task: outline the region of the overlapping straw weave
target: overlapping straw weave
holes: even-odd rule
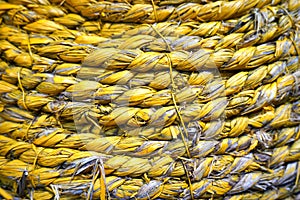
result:
[[[147,199],[225,199],[230,200],[269,199],[300,199],[300,0],[195,0],[191,1],[157,0],[8,0],[0,2],[0,194],[3,199]]]

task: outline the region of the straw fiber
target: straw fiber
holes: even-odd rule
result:
[[[202,199],[251,200],[300,199],[300,2],[295,0],[136,0],[8,0],[0,3],[0,199],[136,199],[140,200],[155,199]]]

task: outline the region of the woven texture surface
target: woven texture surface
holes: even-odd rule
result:
[[[190,1],[156,0],[9,0],[0,2],[0,196],[4,199],[170,199],[219,199],[236,200],[263,199],[267,200],[284,199],[300,199],[300,4],[298,0],[196,0]]]

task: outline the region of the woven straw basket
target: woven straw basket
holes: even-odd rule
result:
[[[0,197],[4,199],[126,199],[130,200],[165,199],[208,199],[247,200],[300,199],[300,0],[292,0],[106,0],[0,0]]]

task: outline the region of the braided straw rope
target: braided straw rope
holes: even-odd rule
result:
[[[260,29],[265,28],[271,30],[271,27],[275,27],[275,23],[280,27],[288,25],[288,23],[280,13],[284,12],[283,8],[275,6],[266,6],[258,10],[256,10],[251,12],[239,18],[221,21],[197,22],[183,22],[179,24],[175,22],[161,22],[150,25],[148,24],[142,24],[134,26],[134,25],[125,23],[121,24],[108,23],[104,23],[101,31],[101,35],[105,37],[130,37],[136,35],[144,35],[159,36],[158,32],[165,36],[181,36],[185,35],[206,37],[218,35],[226,35],[230,33],[250,33],[261,34],[259,31]],[[298,7],[294,11],[290,12],[289,21],[292,17],[293,23],[297,23],[299,16]],[[282,23],[280,26],[277,22]]]
[[[157,90],[162,90],[170,87],[171,80],[167,72],[145,73],[141,73],[125,70],[117,72],[112,70],[83,68],[79,64],[65,63],[52,65],[53,70],[57,75],[46,74],[37,74],[33,77],[34,72],[29,69],[22,69],[20,76],[22,85],[27,89],[36,88],[40,92],[55,96],[66,89],[69,86],[78,83],[78,80],[66,76],[75,74],[80,70],[80,77],[87,79],[93,78],[103,84],[112,85],[116,83],[129,84],[132,86],[148,86]],[[282,61],[277,61],[268,65],[263,65],[254,70],[241,72],[237,73],[224,82],[225,87],[215,96],[220,96],[225,89],[227,95],[237,93],[244,89],[250,89],[255,88],[262,83],[270,83],[285,73],[286,71],[293,72],[297,69],[298,57],[292,57]],[[172,77],[176,80],[175,84],[179,86],[187,82],[189,86],[200,85],[204,87],[207,83],[214,83],[219,84],[223,81],[213,81],[214,75],[212,72],[206,71],[190,74],[184,74],[174,71],[173,70]],[[16,67],[11,67],[6,69],[2,76],[0,93],[16,92],[17,74],[20,68]],[[138,81],[144,78],[144,82]],[[29,79],[26,77],[32,77]]]
[[[233,195],[251,188],[259,186],[263,187],[262,183],[274,184],[279,186],[288,180],[288,183],[293,183],[296,177],[295,174],[298,168],[298,162],[291,162],[287,167],[287,169],[278,168],[274,168],[273,173],[252,172],[241,175],[234,175],[229,178],[218,179],[204,178],[200,181],[192,185],[193,192],[196,198],[210,196],[210,191],[216,192],[217,196],[222,195],[228,195],[232,198],[238,198]],[[186,184],[182,184],[182,182],[171,179],[165,181],[163,180],[159,180],[151,179],[146,182],[144,180],[136,178],[126,180],[115,176],[106,176],[106,186],[110,192],[114,190],[112,198],[128,198],[131,196],[141,199],[145,199],[149,196],[164,197],[170,197],[170,190],[173,197],[182,197],[188,200],[190,195]],[[56,185],[62,188],[66,194],[81,194],[83,197],[88,195],[88,189],[93,181],[87,179],[83,180],[80,176],[69,177],[65,177],[65,172],[62,170],[53,172],[52,168],[40,167],[42,168],[36,169],[28,168],[28,177],[34,185],[41,184],[49,186],[50,185]],[[1,163],[0,167],[1,171],[1,175],[9,175],[15,179],[22,176],[22,171],[28,164],[16,159],[12,161],[10,161],[1,156]],[[95,196],[101,192],[99,190],[101,177],[95,177],[99,180],[93,186]],[[269,190],[268,192],[263,194],[258,193],[254,195],[260,196],[269,195],[277,191]],[[277,195],[282,195],[286,194],[284,187],[288,188],[289,184],[284,184],[287,185],[283,187]],[[241,195],[250,195],[246,193]],[[96,156],[93,160],[97,160]],[[73,179],[72,183],[69,182]],[[224,188],[225,185],[227,189]]]
[[[201,121],[197,122],[193,122],[188,125],[190,129],[191,138],[201,139],[208,139],[230,137],[236,137],[244,133],[248,133],[249,131],[247,127],[250,126],[254,128],[277,129],[288,125],[292,126],[299,123],[299,112],[297,109],[298,102],[294,102],[293,104],[285,104],[280,106],[275,110],[263,111],[258,115],[252,116],[251,118],[243,117],[238,117],[224,123],[217,121],[204,124]],[[43,131],[38,127],[49,127],[50,129],[44,133],[56,132],[56,128],[50,131],[52,125],[58,124],[57,119],[44,115],[34,120],[37,121],[32,125],[28,125],[34,118],[33,113],[28,112],[12,107],[8,107],[1,113],[1,117],[12,122],[3,122],[0,130],[4,133],[12,132],[12,137],[15,138],[37,137],[36,134]],[[177,135],[179,135],[179,131],[177,126],[172,126],[161,129],[149,128],[132,129],[134,130],[127,132],[128,136],[138,136],[150,139],[167,140],[176,139]],[[73,115],[72,110],[76,110],[79,113],[86,112],[85,116],[93,116],[91,111],[83,111],[83,104],[75,105],[77,104],[69,105],[61,105],[64,109],[61,113],[60,118],[67,120],[69,118]],[[106,130],[103,134],[114,134],[118,131],[113,128],[110,130]],[[92,131],[94,128],[97,133],[97,125],[95,128],[93,122],[91,127],[86,125],[87,131]],[[79,136],[74,144],[83,144],[77,140],[87,141]],[[68,131],[67,134],[63,134],[63,137],[70,137]],[[85,120],[93,120],[93,118],[88,118]],[[58,106],[55,107],[60,110],[62,110]],[[120,135],[125,134],[119,131]],[[33,128],[32,130],[28,128]],[[204,130],[200,132],[199,130]]]
[[[36,129],[31,130],[28,134],[28,139],[33,140],[33,143],[39,146],[58,148],[71,148],[85,150],[90,150],[110,155],[120,155],[124,154],[137,157],[154,156],[165,156],[170,155],[174,158],[185,155],[185,151],[184,146],[180,140],[164,141],[150,141],[137,137],[122,138],[121,136],[115,136],[101,137],[90,134],[75,134],[62,129],[49,129],[49,136],[36,136],[42,130]],[[278,131],[256,131],[256,134],[252,136],[243,136],[235,138],[226,138],[219,140],[201,140],[209,138],[201,137],[202,139],[198,141],[196,145],[188,144],[191,148],[191,154],[198,158],[207,156],[227,154],[237,156],[242,156],[247,154],[259,144],[263,144],[267,148],[274,147],[276,151],[280,149],[282,150],[277,152],[269,155],[275,160],[276,157],[280,156],[283,151],[287,151],[290,142],[295,141],[299,138],[299,126],[292,126]],[[21,138],[25,137],[25,130],[23,129],[12,132],[10,137],[17,138]],[[6,143],[2,145],[7,145],[7,148],[13,148],[10,144]],[[277,140],[271,137],[273,135],[278,137],[280,139]],[[230,148],[229,144],[235,146]],[[13,125],[7,123],[3,125]],[[294,148],[293,153],[297,152]],[[29,144],[28,148],[32,148]],[[148,147],[152,145],[152,149]],[[284,157],[280,159],[288,159]],[[295,148],[299,148],[296,145]]]
[[[11,0],[0,3],[0,196],[6,199],[20,198],[41,199],[230,199],[299,199],[300,158],[299,59],[299,13],[300,5],[297,0],[280,1],[236,0],[225,1],[203,0],[196,1],[148,0],[111,1],[71,0]]]
[[[184,21],[191,20],[202,21],[227,19],[240,16],[246,13],[250,9],[255,7],[258,8],[271,4],[275,5],[281,2],[280,0],[274,1],[265,0],[267,1],[249,0],[251,1],[239,0],[224,2],[220,1],[208,3],[204,5],[193,3],[184,3],[176,7],[172,6],[164,7],[159,7],[148,4],[141,4],[129,5],[125,3],[115,3],[105,2],[97,3],[81,2],[79,3],[73,0],[67,0],[68,5],[69,4],[78,11],[85,17],[90,18],[99,18],[104,21],[117,22],[136,22],[151,23],[172,20],[177,20]],[[88,5],[87,7],[83,5]]]
[[[108,69],[128,69],[141,72],[145,72],[151,70],[168,70],[170,64],[168,61],[168,56],[173,66],[176,70],[190,71],[194,71],[202,67],[206,67],[208,68],[216,66],[222,70],[237,70],[253,68],[269,62],[277,60],[281,57],[289,55],[297,55],[299,42],[298,40],[299,36],[299,31],[291,34],[291,39],[285,38],[278,40],[274,43],[265,44],[257,46],[242,48],[234,52],[229,49],[223,49],[214,51],[209,49],[201,49],[193,53],[185,51],[174,51],[167,53],[143,52],[139,50],[121,50],[109,48],[107,49],[100,49],[94,52],[85,60],[84,65],[88,67],[102,67]]]
[[[261,33],[255,30],[251,31],[250,30],[247,34],[243,33],[232,33],[225,36],[216,36],[210,37],[203,39],[197,36],[184,36],[179,38],[177,37],[170,37],[158,38],[153,36],[143,35],[136,35],[129,38],[125,38],[106,40],[102,42],[97,46],[100,48],[107,48],[130,49],[141,49],[144,51],[156,51],[160,52],[169,51],[169,46],[172,51],[177,50],[183,50],[192,51],[198,48],[207,48],[216,49],[239,48],[251,46],[268,42],[286,32],[291,29],[293,24],[289,23],[289,17],[283,15],[282,20],[282,24],[271,24],[265,32]]]
[[[271,103],[282,100],[283,98],[291,96],[298,96],[298,92],[291,92],[298,90],[297,82],[299,82],[299,73],[295,72],[294,74],[284,76],[280,78],[275,82],[261,86],[255,90],[245,90],[234,96],[229,100],[228,107],[226,100],[222,97],[212,100],[205,104],[196,104],[185,105],[185,109],[181,113],[183,121],[187,122],[192,119],[196,120],[200,119],[203,121],[218,119],[224,111],[225,107],[230,116],[239,114],[242,110],[245,113],[255,111]],[[107,126],[111,126],[119,124],[126,124],[134,127],[144,125],[149,123],[152,126],[159,126],[162,124],[167,126],[173,123],[176,119],[176,111],[174,107],[170,106],[150,111],[151,110],[146,109],[126,107],[112,108],[106,108],[97,112],[100,124]],[[136,88],[132,90],[117,92],[114,85],[108,87],[104,87],[97,91],[95,95],[95,98],[100,100],[101,104],[106,103],[105,99],[101,100],[101,94],[107,95],[109,90],[115,104],[117,103],[127,102],[130,106],[139,105],[144,106],[163,105],[166,103],[171,102],[171,97],[166,96],[167,92],[162,90],[165,95],[165,100],[161,100],[161,95],[151,93],[154,91],[146,88]],[[22,98],[17,101],[18,105],[22,107],[24,105],[31,110],[39,110],[45,105],[55,101],[53,98],[36,94],[30,95],[26,95],[25,103]],[[90,91],[87,90],[87,84],[91,86],[91,81],[84,82],[79,83],[83,87],[73,87],[77,90],[70,91],[69,89],[65,90],[72,92],[76,96],[81,96],[85,97]],[[183,96],[183,100],[178,99],[177,102],[188,102],[190,99]],[[164,115],[162,111],[168,112],[170,116],[162,117]],[[140,121],[137,120],[135,116],[140,116]],[[193,101],[195,98],[194,93],[192,93]],[[145,100],[150,97],[152,101]],[[110,113],[105,115],[109,109]],[[95,90],[95,86],[90,89]],[[286,91],[291,91],[290,93],[286,93]],[[62,112],[61,116],[63,117],[64,113]],[[157,100],[153,99],[158,96]],[[2,91],[7,93],[7,90]],[[244,105],[248,107],[245,109]],[[129,115],[126,113],[132,113]],[[274,89],[269,89],[271,87]]]
[[[285,12],[283,8],[266,6],[259,10],[246,15],[238,19],[234,19],[225,21],[219,21],[203,23],[195,22],[189,22],[180,24],[169,22],[163,22],[153,25],[154,29],[150,26],[146,24],[138,26],[126,24],[104,24],[102,28],[100,23],[96,21],[88,21],[81,16],[75,13],[67,14],[65,10],[58,6],[46,4],[44,5],[39,5],[37,4],[28,8],[21,5],[10,4],[5,2],[0,2],[0,10],[5,13],[8,24],[14,24],[23,26],[27,25],[25,29],[37,32],[44,32],[59,30],[52,36],[59,37],[65,37],[65,39],[69,39],[79,34],[85,34],[76,30],[67,30],[70,28],[81,27],[81,29],[90,32],[96,32],[102,29],[101,34],[106,37],[117,34],[118,36],[121,31],[123,36],[124,34],[124,30],[134,28],[124,35],[141,34],[155,35],[159,32],[166,36],[171,35],[177,36],[180,35],[188,35],[211,36],[217,33],[224,35],[230,31],[245,32],[266,26],[268,24],[274,22],[275,19],[282,17],[280,13]],[[297,1],[290,1],[288,5],[282,6],[292,12],[289,14],[296,22],[299,14],[298,10],[299,6]],[[284,24],[284,20],[279,20],[280,23]],[[54,21],[44,19],[54,18]],[[85,5],[90,4],[81,2]],[[233,1],[227,3],[235,3]],[[9,1],[13,3],[15,1]]]

